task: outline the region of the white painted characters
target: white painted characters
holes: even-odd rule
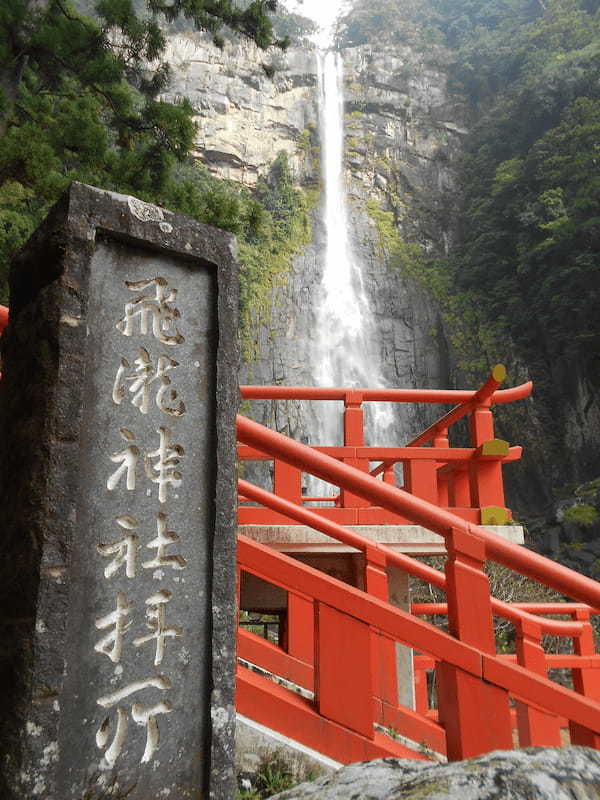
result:
[[[171,681],[164,676],[160,675],[145,679],[132,682],[119,690],[106,694],[97,700],[98,705],[106,709],[110,709],[116,706],[116,726],[111,725],[110,715],[105,717],[96,733],[96,745],[104,751],[104,758],[109,766],[113,766],[121,752],[126,738],[128,727],[128,718],[126,709],[120,704],[134,693],[152,688],[167,692],[171,687]],[[146,740],[145,749],[141,759],[141,764],[150,761],[159,744],[159,733],[156,716],[169,713],[173,710],[170,701],[164,699],[147,708],[138,702],[132,703],[130,709],[133,720],[139,725],[146,726]],[[109,746],[111,727],[116,727],[112,740]]]
[[[131,403],[140,410],[141,414],[148,414],[151,402],[152,383],[158,382],[155,397],[155,402],[160,411],[174,417],[182,416],[185,412],[185,403],[179,399],[177,390],[172,384],[172,379],[165,373],[179,366],[178,362],[166,355],[160,355],[155,366],[148,351],[144,348],[140,347],[132,368],[127,358],[121,358],[113,386],[112,397],[114,403],[119,406],[125,397],[127,384],[129,384],[128,391],[132,394]]]
[[[156,407],[174,427],[187,410],[175,386],[174,371],[182,367],[165,350],[182,344],[185,340],[178,327],[181,316],[176,304],[177,290],[160,277],[124,282],[127,291],[138,293],[135,298],[125,303],[123,316],[115,326],[124,336],[133,338],[131,354],[120,355],[111,391],[113,407],[117,406],[123,422],[134,413],[137,421],[135,426],[117,428],[127,447],[109,454],[108,459],[115,465],[105,483],[111,500],[106,507],[119,533],[96,545],[96,557],[100,556],[103,578],[114,587],[113,609],[95,620],[95,627],[104,634],[94,643],[94,651],[116,666],[108,682],[122,686],[98,697],[97,704],[104,711],[96,736],[96,745],[103,753],[106,764],[112,768],[124,749],[132,722],[146,729],[146,743],[139,763],[147,763],[153,758],[160,742],[158,717],[173,712],[173,703],[166,695],[172,687],[171,679],[163,674],[133,680],[129,670],[141,669],[143,673],[169,662],[168,656],[184,633],[183,627],[174,623],[176,604],[171,590],[160,585],[175,570],[184,570],[189,563],[180,553],[180,536],[168,526],[167,505],[177,500],[175,492],[183,483],[184,447],[175,441],[175,428],[163,426],[156,428],[150,411]],[[148,512],[156,529],[156,534],[146,529]],[[128,507],[114,507],[127,499]],[[147,508],[153,501],[159,507]]]
[[[158,447],[154,450],[147,452],[144,457],[145,476],[153,483],[158,484],[158,495],[159,501],[162,505],[167,501],[169,488],[178,488],[182,483],[181,462],[185,453],[183,446],[171,443],[172,429],[162,426],[157,431],[159,438]],[[107,489],[114,492],[123,478],[128,491],[135,491],[138,479],[137,468],[141,450],[137,445],[130,444],[126,449],[112,454],[109,458],[114,463],[119,464],[118,468],[110,475],[107,481]],[[136,434],[127,429],[121,427],[120,434],[125,441],[136,442]]]
[[[156,278],[124,283],[131,292],[138,292],[145,289],[154,288],[154,295],[142,294],[125,304],[125,315],[117,324],[117,328],[126,336],[133,336],[136,317],[139,321],[139,331],[143,336],[152,333],[154,338],[167,345],[173,346],[186,341],[175,325],[180,316],[180,312],[174,304],[177,293],[176,289],[169,287],[167,280],[157,275]]]

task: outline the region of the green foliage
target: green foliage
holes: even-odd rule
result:
[[[260,763],[254,781],[255,786],[251,789],[239,790],[236,800],[262,800],[262,798],[268,798],[293,786],[298,783],[289,764],[283,752],[276,752],[263,758]],[[310,774],[305,776],[302,780],[314,780],[314,775]]]
[[[481,313],[472,293],[454,291],[452,284],[452,272],[447,259],[426,256],[419,245],[405,241],[400,235],[393,212],[381,209],[376,201],[372,199],[367,202],[368,214],[377,227],[381,255],[392,268],[400,270],[406,277],[416,280],[431,293],[442,313],[447,334],[453,346],[458,367],[465,376],[477,381],[494,364],[501,360],[502,335]]]
[[[466,155],[461,168],[463,204],[459,211],[462,246],[452,250],[446,260],[419,260],[395,242],[395,261],[427,285],[443,306],[448,331],[459,354],[459,365],[469,372],[510,352],[521,363],[526,363],[539,389],[546,392],[557,364],[577,364],[593,384],[600,384],[600,329],[597,318],[600,296],[600,183],[598,168],[600,132],[600,10],[587,0],[553,0],[533,3],[528,0],[430,0],[429,10],[422,2],[420,11],[442,34],[453,51],[452,85],[478,108],[477,121],[466,143]]]
[[[258,182],[254,196],[260,210],[256,217],[256,225],[240,240],[240,259],[243,268],[240,277],[242,354],[247,362],[255,361],[259,351],[260,322],[269,322],[273,290],[285,281],[293,256],[310,241],[311,233],[310,211],[316,203],[319,194],[315,190],[303,191],[295,187],[286,154],[282,152],[277,156],[267,177]]]
[[[598,511],[594,506],[587,504],[578,504],[567,508],[564,512],[564,519],[570,522],[585,526],[590,526],[597,522],[600,516]]]
[[[366,43],[397,42],[407,42],[415,44],[438,42],[443,38],[438,28],[432,24],[434,18],[431,7],[423,0],[405,0],[400,11],[396,0],[349,0],[337,23],[336,38],[342,47],[352,47]]]
[[[222,24],[266,47],[274,43],[269,15],[276,7],[274,0],[257,0],[239,6],[229,0],[151,0],[141,3],[128,0],[100,0],[93,4],[94,18],[84,16],[67,0],[16,0],[0,5],[0,155],[0,302],[7,302],[6,276],[9,259],[72,180],[78,180],[130,194],[182,211],[192,205],[193,187],[175,187],[173,171],[177,163],[185,160],[194,139],[193,109],[188,101],[173,105],[156,99],[170,78],[168,66],[160,61],[165,44],[162,23],[182,16],[197,27],[218,33]],[[220,214],[228,215],[231,228],[232,209],[216,211],[213,194],[198,213],[216,221]]]

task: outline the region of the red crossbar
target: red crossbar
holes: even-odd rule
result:
[[[335,485],[342,485],[372,502],[397,514],[408,517],[414,524],[418,524],[442,536],[448,541],[454,531],[460,531],[478,541],[484,549],[488,558],[531,578],[592,607],[600,607],[600,584],[540,555],[512,543],[479,526],[468,523],[450,512],[387,484],[311,448],[267,428],[245,417],[237,415],[238,440]]]
[[[240,481],[241,493],[365,552],[365,594],[240,536],[240,568],[303,598],[313,598],[315,621],[313,666],[317,709],[323,715],[367,738],[384,706],[395,707],[377,697],[374,711],[370,699],[378,661],[386,651],[382,643],[391,639],[434,657],[436,664],[440,724],[445,729],[449,759],[463,758],[501,747],[511,748],[513,723],[516,718],[521,744],[559,745],[561,718],[568,718],[572,742],[600,748],[600,693],[589,615],[600,599],[600,585],[569,570],[504,540],[428,502],[378,480],[356,468],[274,432],[244,418],[238,418],[238,440],[293,467],[308,472],[444,536],[448,551],[445,576],[413,563],[410,558],[364,539],[307,509]],[[492,599],[482,566],[489,557],[532,577],[537,577],[588,605],[576,607],[573,622],[548,620]],[[450,634],[415,624],[416,618],[385,603],[385,564],[394,563],[446,589]],[[573,637],[575,652],[570,663],[577,694],[551,682],[546,675],[549,664],[541,647],[542,629]],[[517,626],[517,663],[508,662],[495,654],[492,615],[499,612]],[[509,706],[509,694],[517,701],[515,717]],[[345,670],[339,673],[340,658]],[[408,715],[406,725],[415,723]]]

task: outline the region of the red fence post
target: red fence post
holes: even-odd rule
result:
[[[454,508],[470,508],[474,507],[471,497],[471,488],[468,469],[466,466],[457,465],[452,468],[449,479],[449,505]]]
[[[593,700],[600,701],[600,670],[589,667],[572,668],[573,683],[575,691]],[[575,637],[573,641],[575,654],[582,657],[595,655],[596,651],[593,631],[590,621],[591,615],[589,609],[576,609],[573,615],[576,620],[584,623],[584,628],[579,637]],[[591,747],[600,750],[600,735],[575,723],[569,722],[571,744]]]
[[[317,628],[315,655],[315,696],[318,712],[323,716],[362,734],[370,739],[374,739],[371,651],[371,630],[369,625],[318,601],[316,614]]]
[[[428,501],[434,504],[438,504],[438,489],[437,462],[434,460],[416,459],[404,462],[404,489],[414,496]]]
[[[301,503],[301,471],[297,468],[290,465],[282,461],[275,459],[274,464],[274,493],[278,496],[299,504]]]
[[[383,473],[383,480],[384,482],[393,486],[396,486],[396,477],[394,465],[386,466]]]
[[[517,700],[516,708],[520,747],[529,746],[535,746],[556,747],[561,745],[560,722],[557,716],[547,713]],[[517,638],[516,643],[517,663],[529,670],[543,677],[547,678],[547,670],[545,654],[541,644],[542,631],[541,625],[527,619],[521,619],[516,625]]]
[[[509,515],[505,508],[502,468],[500,461],[496,460],[482,460],[474,459],[469,465],[469,475],[471,495],[473,506],[481,509],[481,524],[505,524],[509,519]],[[475,408],[469,419],[472,446],[479,449],[494,439],[494,424],[490,398]],[[489,507],[490,513],[485,512]]]
[[[313,664],[315,643],[314,634],[314,609],[312,600],[288,591],[287,604],[287,652],[299,660],[309,664]]]
[[[430,710],[427,674],[428,666],[431,660],[425,656],[416,655],[414,658],[414,675],[415,697],[415,710],[424,716]],[[433,662],[434,666],[435,669],[435,662]]]
[[[449,760],[460,760],[496,749],[512,749],[512,728],[507,691],[487,683],[483,679],[442,661],[437,669],[439,718],[446,730]],[[447,582],[448,620],[450,633],[463,642],[474,646],[487,653],[496,653],[488,578],[483,571],[485,560],[485,544],[475,536],[460,529],[453,528],[447,542],[448,556],[445,569]]]
[[[395,641],[372,630],[372,649],[373,695],[394,706],[398,703],[397,677],[397,662]],[[365,552],[365,565],[364,584],[366,592],[389,603],[389,590],[385,556],[375,548],[369,546]]]
[[[349,391],[345,394],[344,405],[344,447],[364,447],[364,413],[362,407],[363,396],[361,392]],[[347,490],[340,488],[340,506],[347,508],[358,508],[369,504],[364,499]],[[368,473],[368,459],[346,458],[344,463]]]

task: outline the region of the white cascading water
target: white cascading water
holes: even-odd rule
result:
[[[322,171],[325,195],[323,219],[326,237],[325,262],[317,312],[316,345],[312,360],[314,383],[321,386],[376,388],[382,387],[381,355],[374,316],[371,311],[360,264],[351,246],[348,207],[344,177],[344,121],[343,62],[340,54],[330,49],[318,52],[319,114],[322,148]],[[388,404],[368,404],[366,408],[368,444],[385,445],[395,418]],[[326,445],[341,445],[342,424],[339,403],[326,403],[317,420],[318,431],[317,442]]]

